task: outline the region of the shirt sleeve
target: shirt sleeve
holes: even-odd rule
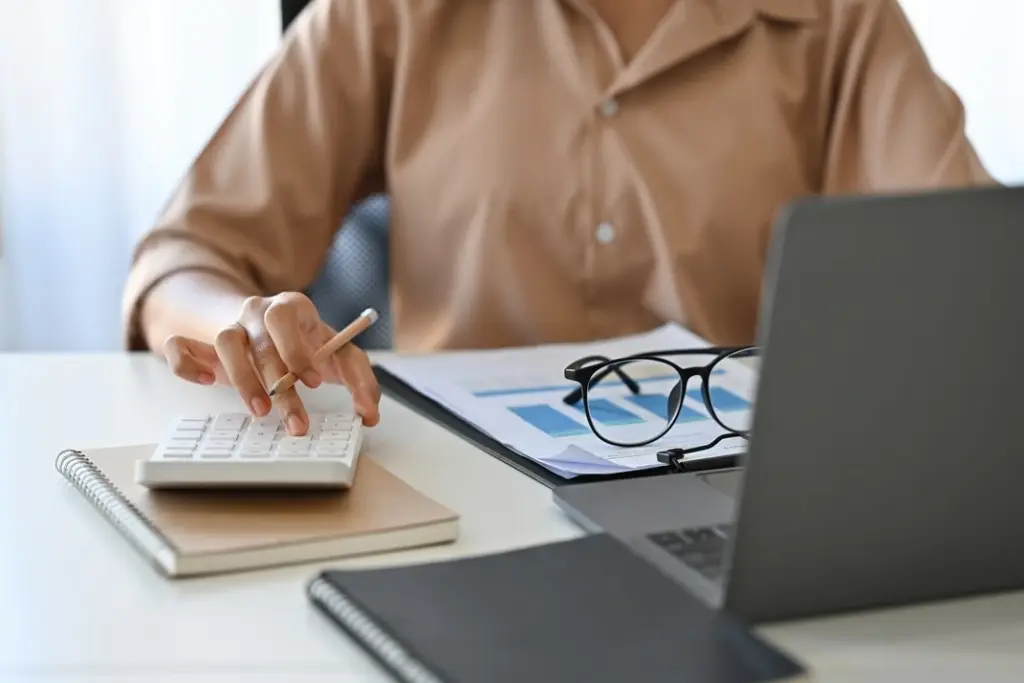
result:
[[[832,3],[833,36],[837,36],[829,61],[833,70],[828,133],[823,185],[826,192],[893,192],[994,183],[967,136],[964,106],[955,92],[934,71],[921,44],[897,0],[842,0]]]
[[[255,295],[303,289],[313,280],[348,209],[361,197],[381,190],[380,172],[387,72],[387,3],[376,0],[315,0],[291,25],[275,55],[262,68],[190,166],[153,227],[142,236],[134,250],[122,302],[124,340],[130,350],[146,349],[139,325],[139,311],[144,297],[158,282],[181,271],[201,271],[223,277]]]

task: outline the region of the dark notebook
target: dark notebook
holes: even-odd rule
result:
[[[327,570],[308,585],[309,599],[354,638],[398,680],[413,683],[565,683],[570,681],[640,683],[693,681],[732,683],[792,680],[804,674],[801,665],[757,637],[741,623],[701,603],[680,586],[607,535],[592,536],[485,556],[435,563],[370,570]]]

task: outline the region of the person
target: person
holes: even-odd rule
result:
[[[753,341],[763,264],[774,215],[783,204],[805,195],[896,191],[992,183],[965,133],[965,112],[959,98],[934,70],[896,0],[312,0],[198,155],[160,217],[137,245],[124,293],[124,332],[128,348],[156,352],[186,381],[231,384],[255,416],[277,411],[296,435],[306,430],[307,413],[294,389],[270,400],[265,389],[290,369],[309,387],[336,381],[347,386],[368,426],[378,424],[380,391],[365,353],[352,344],[316,368],[311,354],[332,332],[302,291],[314,278],[347,211],[362,198],[385,191],[391,203],[390,260],[395,348],[408,351],[490,347],[605,338],[677,321],[715,344],[745,344]]]

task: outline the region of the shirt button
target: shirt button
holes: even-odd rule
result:
[[[605,222],[601,222],[597,227],[595,235],[598,242],[602,244],[609,244],[615,240],[615,228],[611,223]]]
[[[609,99],[602,102],[599,107],[602,116],[607,117],[613,117],[619,112],[619,103],[614,99]]]

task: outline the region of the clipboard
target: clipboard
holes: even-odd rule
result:
[[[619,479],[628,479],[663,475],[673,472],[668,466],[604,475],[579,475],[569,478],[564,477],[531,459],[519,454],[452,412],[431,398],[423,394],[379,365],[373,365],[374,371],[381,389],[384,394],[461,437],[478,448],[513,468],[552,489],[561,486]]]

